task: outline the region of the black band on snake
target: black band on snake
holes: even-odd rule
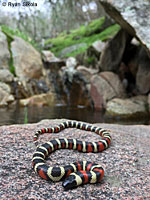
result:
[[[86,161],[82,161],[73,163],[69,165],[58,167],[50,167],[45,164],[45,158],[51,153],[56,150],[61,149],[70,149],[77,150],[83,152],[93,152],[95,153],[100,152],[108,148],[111,142],[111,137],[109,131],[104,129],[87,124],[75,121],[67,121],[62,123],[57,126],[50,128],[44,128],[36,132],[34,136],[34,141],[36,141],[39,135],[45,133],[57,133],[61,131],[66,128],[76,128],[88,131],[94,132],[103,138],[97,142],[86,142],[75,139],[68,139],[64,138],[60,139],[55,139],[48,142],[37,147],[36,151],[33,156],[32,163],[33,169],[34,167],[35,172],[39,174],[39,176],[47,180],[54,181],[54,182],[64,180],[63,184],[62,184],[65,189],[70,189],[78,186],[82,184],[91,183],[99,183],[102,179],[104,174],[104,170],[102,166],[92,162]]]

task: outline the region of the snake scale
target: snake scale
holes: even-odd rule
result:
[[[66,121],[56,126],[49,128],[44,128],[35,132],[34,139],[35,142],[38,139],[39,135],[46,133],[57,133],[61,131],[66,128],[75,128],[88,131],[94,132],[102,137],[102,139],[96,142],[88,142],[82,141],[75,139],[69,139],[65,138],[59,139],[54,139],[41,145],[42,146],[37,146],[36,152],[33,155],[32,161],[32,165],[34,170],[41,178],[55,182],[64,180],[63,184],[62,184],[65,190],[71,189],[83,184],[90,183],[99,183],[102,179],[104,174],[104,170],[102,166],[98,164],[88,161],[80,161],[72,163],[63,167],[62,166],[58,167],[50,167],[45,164],[46,157],[56,150],[61,149],[70,149],[77,150],[83,152],[93,152],[95,153],[100,152],[108,148],[111,142],[111,137],[109,131],[98,127],[92,126],[88,124],[75,121]]]

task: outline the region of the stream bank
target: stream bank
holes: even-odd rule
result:
[[[8,107],[4,107],[0,109],[0,116],[4,116],[0,118],[0,126],[4,124],[6,125],[17,124],[37,123],[41,120],[46,119],[57,119],[66,118],[71,120],[75,120],[84,121],[90,123],[103,123],[124,124],[128,124],[128,125],[132,124],[136,125],[141,124],[149,125],[150,123],[149,117],[139,117],[141,116],[131,119],[124,119],[117,117],[115,118],[106,116],[104,112],[102,111],[96,110],[86,107],[77,107],[62,105],[51,106],[37,107],[38,106],[21,107],[16,105],[14,106]]]

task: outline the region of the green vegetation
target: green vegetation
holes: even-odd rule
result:
[[[75,37],[77,36],[84,37],[89,36],[93,34],[102,28],[102,26],[105,22],[105,17],[102,17],[102,18],[94,20],[88,25],[86,26],[83,25],[79,27],[81,28],[77,29],[71,31],[71,35]]]
[[[1,25],[1,29],[7,36],[13,40],[15,35],[16,36],[17,36],[21,38],[32,45],[33,46],[37,49],[38,49],[38,46],[36,42],[24,33],[19,31],[18,29],[12,29],[5,25]]]
[[[45,45],[50,44],[52,44],[52,48],[50,50],[57,56],[59,56],[61,51],[65,48],[66,48],[73,45],[82,43],[86,43],[87,45],[86,47],[82,47],[77,50],[73,51],[73,52],[66,55],[64,57],[75,56],[86,51],[88,47],[92,45],[92,43],[98,40],[104,41],[112,37],[117,33],[120,28],[120,26],[116,24],[114,25],[112,25],[107,28],[103,30],[103,28],[105,21],[105,17],[102,17],[102,18],[92,21],[89,25],[85,26],[80,26],[80,28],[75,30],[71,30],[69,34],[67,34],[64,32],[59,35],[55,38],[49,39],[46,41],[45,40]]]
[[[116,24],[112,25],[108,27],[107,24],[105,17],[102,17],[102,18],[94,20],[86,26],[82,25],[79,29],[71,30],[69,34],[65,32],[62,33],[57,36],[59,37],[49,39],[45,41],[45,45],[51,44],[53,46],[50,49],[55,55],[59,57],[62,50],[68,47],[78,44],[83,44],[83,46],[81,45],[81,46],[70,53],[65,53],[64,57],[76,56],[76,55],[84,53],[95,41],[99,40],[103,41],[107,40],[112,37],[117,33],[120,28],[120,26]],[[8,43],[8,47],[10,52],[10,56],[11,56],[9,64],[11,73],[15,74],[15,68],[13,62],[13,58],[11,50],[11,43],[14,39],[14,36],[17,36],[29,43],[38,50],[40,50],[37,45],[36,42],[26,35],[25,33],[21,32],[17,29],[14,30],[5,25],[1,25],[1,29],[3,32],[7,37]],[[86,63],[92,63],[94,59],[95,58],[89,58]]]
[[[16,76],[15,69],[13,62],[12,52],[11,52],[10,48],[10,44],[7,46],[9,46],[10,58],[9,62],[10,72],[15,76]]]
[[[24,124],[27,124],[28,122],[28,109],[27,105],[24,109]]]
[[[87,57],[87,60],[84,61],[88,63],[86,64],[91,64],[95,61],[95,57]]]
[[[14,40],[14,36],[17,36],[23,39],[27,42],[29,43],[37,49],[38,49],[37,45],[34,40],[30,40],[32,39],[30,38],[25,34],[24,33],[19,31],[18,29],[14,30],[5,25],[1,25],[1,29],[3,33],[7,36],[8,46],[8,47],[10,54],[10,59],[9,63],[10,71],[14,76],[16,76],[15,71],[15,67],[13,63],[13,58],[11,50],[11,42]]]
[[[11,42],[13,41],[13,37],[10,35],[12,34],[6,33],[5,28],[7,26],[1,26],[1,29],[6,36],[7,37],[8,45],[8,49],[10,54],[10,58],[9,62],[10,72],[15,76],[16,76],[15,72],[15,68],[13,63],[13,59],[11,49]]]

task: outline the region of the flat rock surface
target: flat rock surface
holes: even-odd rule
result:
[[[0,198],[1,200],[36,199],[52,199],[67,200],[74,199],[99,200],[126,199],[133,200],[150,199],[150,126],[140,125],[128,126],[122,125],[100,124],[96,124],[97,126],[112,130],[111,136],[113,137],[111,147],[101,153],[83,153],[73,150],[60,150],[53,153],[51,155],[47,161],[47,164],[52,165],[65,165],[78,160],[85,160],[94,161],[97,163],[102,164],[105,168],[105,174],[101,183],[97,184],[88,184],[69,191],[64,191],[61,182],[54,183],[41,179],[32,169],[31,162],[32,156],[36,148],[33,142],[33,136],[36,130],[46,127],[50,127],[58,124],[66,120],[45,120],[35,124],[0,126]],[[40,144],[44,143],[52,139],[61,137],[82,139],[84,141],[98,141],[99,136],[93,133],[71,128],[70,129],[66,129],[57,134],[44,134],[38,140]]]

